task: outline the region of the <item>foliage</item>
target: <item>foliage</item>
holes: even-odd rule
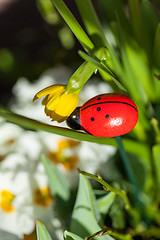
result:
[[[84,60],[69,80],[67,86],[67,94],[72,93],[82,88],[97,69],[103,80],[107,81],[112,87],[117,92],[123,93],[125,91],[137,104],[139,111],[139,120],[137,125],[133,131],[120,139],[114,139],[100,138],[77,132],[64,128],[51,126],[19,115],[11,112],[3,108],[0,109],[0,116],[8,121],[19,125],[25,128],[35,130],[42,130],[84,141],[95,142],[102,144],[107,144],[119,147],[120,152],[119,163],[121,158],[124,168],[121,181],[113,182],[109,184],[99,175],[95,176],[91,174],[80,170],[80,178],[78,191],[70,222],[70,229],[64,233],[64,239],[68,240],[72,239],[77,240],[94,238],[103,239],[160,239],[160,211],[159,207],[160,203],[160,166],[159,162],[160,158],[160,119],[159,117],[160,101],[160,18],[159,13],[160,5],[159,1],[155,1],[157,5],[156,10],[150,0],[130,0],[126,1],[120,0],[100,0],[96,3],[102,13],[102,25],[99,20],[91,0],[75,0],[76,4],[81,16],[86,31],[84,31],[63,0],[50,0],[53,4],[70,28],[84,49],[85,52],[79,50],[79,54]],[[46,159],[43,156],[42,161],[48,174],[51,192],[62,201],[58,202],[57,208],[61,209],[60,204],[68,206],[69,198],[71,193],[63,178],[57,171],[55,167],[50,167]],[[109,194],[105,193],[102,197],[97,199],[89,182],[84,175],[88,176],[100,183]],[[38,222],[37,225],[38,238],[43,240],[45,235],[50,239],[43,225]],[[111,223],[108,226],[104,227],[110,219]]]

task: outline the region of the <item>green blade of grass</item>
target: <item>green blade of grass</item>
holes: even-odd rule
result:
[[[87,32],[96,46],[96,47],[100,48],[98,47],[106,46],[106,43],[107,41],[105,36],[100,22],[94,8],[92,3],[91,0],[76,0],[76,3],[81,15],[82,19],[83,22],[86,28]]]
[[[75,35],[85,49],[85,50],[89,51],[93,49],[94,47],[93,43],[92,42],[82,28],[75,18],[66,5],[62,0],[51,0],[51,1],[55,7],[64,19]]]
[[[117,143],[115,138],[109,138],[95,137],[95,136],[76,131],[71,130],[67,128],[54,126],[47,124],[42,123],[38,121],[10,112],[6,112],[8,111],[3,109],[5,108],[0,108],[0,117],[4,118],[7,122],[13,123],[22,127],[29,130],[42,131],[44,131],[56,134],[75,139],[82,141],[85,141],[92,142],[100,144],[111,145],[117,147]],[[147,144],[135,141],[130,139],[124,138],[122,140],[124,147],[126,151],[137,155],[142,158],[146,160],[150,158],[150,150]]]

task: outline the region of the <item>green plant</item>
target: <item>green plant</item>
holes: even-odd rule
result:
[[[81,175],[79,190],[75,207],[73,211],[71,223],[71,232],[65,232],[64,236],[66,240],[71,239],[79,240],[90,235],[89,238],[101,235],[106,239],[132,239],[136,236],[146,239],[160,238],[160,234],[159,230],[160,224],[160,211],[159,207],[160,201],[160,165],[159,161],[160,157],[160,132],[159,128],[160,90],[160,18],[151,2],[147,0],[130,0],[126,1],[120,0],[101,0],[96,3],[101,10],[103,17],[103,27],[99,20],[91,0],[76,0],[77,7],[80,13],[86,32],[82,28],[68,8],[62,0],[50,0],[64,19],[72,31],[83,47],[85,52],[80,50],[79,55],[85,60],[75,72],[69,80],[66,89],[66,93],[69,94],[81,89],[95,71],[98,70],[100,76],[118,92],[125,92],[133,98],[137,105],[139,110],[139,120],[137,125],[133,131],[126,136],[122,137],[122,144],[120,138],[116,139],[100,138],[59,127],[50,126],[28,118],[19,115],[2,108],[0,110],[0,116],[8,121],[19,125],[28,129],[46,131],[84,141],[95,142],[101,144],[107,144],[119,147],[122,159],[125,161],[127,181],[130,181],[131,187],[126,184],[126,192],[119,190],[119,185],[114,188],[106,183],[100,176],[94,176],[88,173],[80,171],[81,173],[90,177],[101,183],[107,191],[111,191],[114,197],[107,203],[111,205],[117,199],[116,206],[123,209],[124,213],[120,220],[124,218],[128,219],[128,226],[131,229],[127,235],[127,228],[123,227],[123,233],[117,233],[114,228],[106,228],[101,230],[103,224],[94,207],[94,195],[87,179]],[[85,221],[86,228],[83,226],[80,232],[78,229],[78,222],[82,223],[86,219],[92,222],[92,230]],[[140,184],[138,168],[142,165],[143,173],[143,185]],[[86,208],[90,208],[89,213],[83,211],[82,205]],[[83,201],[79,195],[83,194],[85,200]],[[160,3],[156,1],[158,10],[160,7]],[[126,204],[122,204],[122,198]],[[112,40],[108,41],[110,35]],[[103,214],[107,214],[106,210]],[[108,235],[104,235],[105,231]],[[132,200],[130,204],[130,197]],[[114,223],[114,216],[112,220]]]

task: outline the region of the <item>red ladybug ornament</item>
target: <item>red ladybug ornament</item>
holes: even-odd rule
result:
[[[74,129],[79,130],[83,130],[95,136],[100,137],[114,137],[122,135],[127,133],[131,131],[135,126],[138,120],[138,110],[136,104],[128,96],[114,93],[109,94],[105,94],[99,95],[93,98],[86,102],[83,106],[76,108],[67,120],[68,126]]]

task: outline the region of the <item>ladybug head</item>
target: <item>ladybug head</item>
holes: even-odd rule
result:
[[[77,107],[71,114],[67,119],[66,121],[68,126],[73,129],[78,130],[82,129],[80,121],[80,107]]]

